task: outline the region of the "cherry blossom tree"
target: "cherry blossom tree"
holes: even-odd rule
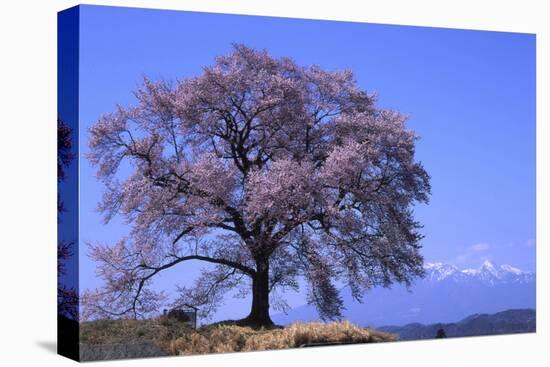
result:
[[[348,285],[357,301],[372,286],[388,286],[394,282],[409,284],[423,273],[423,259],[420,253],[421,226],[413,217],[412,205],[427,202],[430,190],[428,174],[414,158],[416,134],[405,127],[405,117],[397,112],[375,107],[375,97],[360,88],[351,71],[326,71],[315,65],[304,67],[287,58],[274,58],[268,53],[236,44],[232,53],[219,57],[198,76],[173,82],[145,80],[135,94],[138,103],[129,107],[118,106],[115,111],[102,116],[90,129],[90,159],[106,188],[100,207],[107,222],[119,214],[131,225],[131,233],[114,245],[91,244],[91,255],[98,263],[98,272],[105,282],[104,288],[84,294],[85,317],[144,317],[158,311],[168,298],[164,292],[155,292],[151,286],[154,276],[165,270],[194,260],[209,264],[192,286],[180,286],[174,304],[193,304],[205,315],[214,312],[227,291],[253,295],[250,313],[239,324],[262,326],[272,325],[269,308],[285,309],[281,291],[299,288],[301,278],[306,280],[309,302],[315,305],[323,319],[340,317],[343,304],[338,287]]]

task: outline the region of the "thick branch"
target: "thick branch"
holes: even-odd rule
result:
[[[185,261],[192,260],[197,260],[212,263],[224,265],[238,270],[251,276],[255,275],[255,270],[249,267],[234,261],[229,260],[220,258],[214,258],[206,256],[198,255],[190,255],[188,256],[178,257],[174,260],[166,264],[159,267],[153,267],[142,264],[138,266],[142,268],[154,270],[151,274],[147,276],[144,280],[147,280],[161,271],[167,269],[180,263]]]

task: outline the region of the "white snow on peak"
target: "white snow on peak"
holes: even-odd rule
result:
[[[519,275],[523,273],[520,269],[513,267],[509,265],[505,264],[500,266],[500,270],[504,272],[512,273],[516,275]]]
[[[479,271],[478,269],[474,269],[468,268],[469,269],[464,269],[460,271],[463,273],[469,275],[475,275],[479,273]]]
[[[481,267],[483,268],[490,269],[495,269],[495,265],[489,260],[485,260],[482,265]]]
[[[488,273],[496,277],[498,277],[499,273],[499,271],[496,267],[491,261],[487,260],[485,261],[484,261],[480,269],[480,272],[484,273]]]
[[[441,263],[440,261],[436,263],[425,263],[424,268],[428,271],[430,279],[439,281],[451,276],[458,272],[459,272],[458,268],[453,265]]]

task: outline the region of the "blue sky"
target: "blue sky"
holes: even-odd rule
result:
[[[486,259],[509,264],[528,270],[535,270],[535,35],[305,20],[87,6],[81,8],[80,39],[80,154],[86,154],[88,135],[86,129],[104,112],[112,111],[116,104],[134,103],[132,92],[144,77],[174,79],[198,75],[202,66],[211,64],[215,56],[230,52],[232,41],[266,49],[275,56],[290,56],[301,65],[317,64],[326,69],[352,68],[361,87],[379,94],[379,107],[396,109],[410,116],[409,124],[421,137],[417,147],[417,156],[431,176],[433,190],[430,204],[416,208],[416,216],[424,225],[423,253],[427,261],[451,262],[460,267],[477,267]],[[113,243],[127,232],[127,227],[118,219],[107,225],[102,224],[100,214],[95,211],[103,188],[94,178],[95,171],[83,158],[80,162],[80,246],[81,289],[99,286],[93,264],[86,255],[85,241]],[[175,283],[198,273],[199,263],[168,272],[158,281],[158,286],[171,290]]]

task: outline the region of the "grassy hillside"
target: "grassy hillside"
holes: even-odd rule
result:
[[[183,336],[192,331],[187,324],[171,318],[160,317],[159,318],[144,320],[101,320],[82,323],[80,327],[80,342],[84,344],[116,344],[141,343],[150,342],[159,346],[164,349],[168,348],[171,341]]]
[[[81,340],[81,350],[88,350],[88,359],[132,358],[135,348],[120,349],[121,345],[158,346],[158,355],[183,355],[281,349],[325,345],[394,341],[398,338],[393,334],[360,327],[346,321],[327,323],[314,322],[310,323],[296,323],[284,328],[261,329],[221,324],[204,326],[196,330],[191,330],[184,324],[172,319],[160,318],[149,320],[105,320],[83,323],[80,330]],[[118,349],[112,352],[114,344]],[[103,347],[107,344],[111,349]]]

